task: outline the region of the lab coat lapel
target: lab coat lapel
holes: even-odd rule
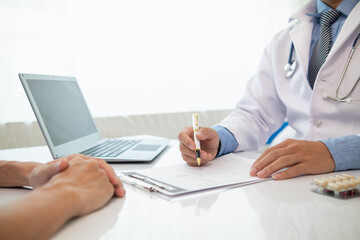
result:
[[[309,62],[309,50],[311,42],[311,35],[313,27],[313,24],[310,22],[300,22],[291,32],[290,30],[290,35],[291,39],[294,44],[295,51],[299,59],[300,66],[302,67],[304,72],[307,72],[307,70]]]
[[[347,19],[344,24],[329,54],[329,59],[333,55],[334,55],[337,50],[341,47],[346,40],[360,24],[360,1],[353,9],[347,18]]]
[[[312,1],[304,6],[304,8],[294,15],[293,14],[294,21],[299,21],[289,32],[291,40],[294,44],[295,50],[296,55],[297,53],[298,60],[303,71],[307,73],[308,69],[309,59],[309,51],[311,42],[311,38],[313,27],[312,17],[305,15],[305,13],[314,12],[316,11],[316,1]]]

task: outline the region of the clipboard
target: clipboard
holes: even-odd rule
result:
[[[151,192],[159,193],[169,197],[208,190],[229,187],[237,187],[261,182],[272,179],[270,178],[262,179],[255,177],[250,177],[249,172],[250,168],[255,160],[254,155],[241,153],[237,154],[231,153],[213,160],[205,165],[200,167],[191,167],[184,163],[163,167],[147,169],[144,170],[123,172],[116,171],[120,179],[125,183],[142,189]]]

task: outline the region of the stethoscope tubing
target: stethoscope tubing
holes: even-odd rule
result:
[[[294,44],[295,43],[291,42],[290,52],[288,60],[288,63],[291,64],[293,58],[294,48]]]
[[[352,102],[352,98],[348,98],[353,92],[356,87],[360,81],[360,75],[356,82],[352,88],[349,92],[349,93],[342,97],[339,97],[339,90],[343,81],[344,77],[354,53],[359,39],[360,39],[360,34],[358,34],[358,35],[354,41],[353,44],[352,48],[350,52],[339,80],[337,84],[335,94],[335,98],[332,98],[328,96],[327,95],[326,99],[332,100],[340,102]],[[285,77],[290,78],[293,74],[296,69],[296,62],[293,58],[294,49],[294,45],[292,41],[291,44],[288,62],[285,66],[284,71],[285,69]]]

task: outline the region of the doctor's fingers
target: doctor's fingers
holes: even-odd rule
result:
[[[287,156],[282,156],[277,159],[266,166],[257,173],[257,177],[264,178],[268,177],[274,173],[281,170],[285,168],[291,168],[294,166],[295,166],[302,162],[301,161],[296,155],[285,155]]]
[[[272,163],[276,161],[280,161],[274,166],[282,165],[286,164],[284,165],[290,166],[290,164],[294,164],[295,163],[292,157],[289,158],[288,156],[292,155],[295,153],[293,149],[284,147],[286,148],[282,148],[278,149],[275,148],[267,149],[271,151],[267,151],[265,152],[255,161],[250,170],[250,175],[253,176],[258,176],[258,173],[264,169],[266,167]],[[260,174],[263,175],[265,178],[265,174]]]
[[[196,155],[195,151],[193,150],[188,149],[187,147],[182,144],[180,144],[180,149],[183,160],[190,166],[198,166]],[[211,160],[212,160],[212,155],[203,150],[200,150],[201,164],[202,166]]]
[[[191,150],[195,150],[195,145],[194,140],[193,138],[194,134],[193,130],[191,126],[190,126],[183,128],[183,130],[179,133],[178,138],[181,147],[181,143],[182,144]]]
[[[263,159],[266,156],[270,153],[273,152],[278,149],[286,148],[288,145],[288,140],[286,140],[269,148],[264,151],[253,164],[253,166]]]
[[[180,142],[179,147],[180,152],[185,155],[190,157],[194,158],[196,157],[195,150],[190,149],[190,148],[183,143]]]
[[[195,166],[199,166],[196,158],[193,158],[186,155],[182,154],[182,157],[185,162],[190,166],[195,167]],[[201,159],[201,163],[200,166],[202,166],[206,164],[210,161],[211,161],[211,158],[207,158],[203,157],[204,155],[202,152],[201,157],[202,155]]]
[[[188,160],[190,160],[196,162],[196,154],[195,150],[192,150],[185,146],[184,144],[180,143],[179,148],[184,160],[188,162]],[[211,154],[203,150],[200,150],[200,156],[202,160],[207,162],[211,160],[213,158]]]
[[[298,176],[308,174],[307,168],[308,170],[307,164],[304,162],[302,162],[298,164],[291,167],[286,170],[280,172],[273,175],[273,179],[278,180],[282,180],[287,179]]]

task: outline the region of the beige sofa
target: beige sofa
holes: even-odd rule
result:
[[[155,114],[147,115],[121,116],[115,117],[96,118],[95,121],[98,128],[103,137],[117,137],[137,135],[152,135],[164,137],[172,139],[176,139],[178,134],[184,126],[191,125],[191,112],[180,112],[178,113]],[[12,123],[0,124],[0,149],[16,148],[33,146],[46,145],[45,141],[37,122],[18,122],[16,123]],[[227,115],[231,110],[217,110],[215,111],[207,111],[199,112],[199,123],[203,126],[211,126],[217,123]]]

